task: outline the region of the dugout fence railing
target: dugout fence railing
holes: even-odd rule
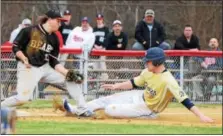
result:
[[[61,48],[59,59],[62,64],[67,68],[77,70],[84,74],[85,78],[81,88],[87,99],[93,99],[112,94],[116,92],[123,91],[121,90],[113,91],[100,88],[101,84],[119,82],[128,80],[140,74],[140,73],[145,67],[142,61],[143,56],[145,55],[145,51],[135,51],[129,50],[121,51],[93,50],[90,52],[86,50],[82,51],[81,49],[71,49]],[[165,64],[169,71],[171,71],[173,75],[183,89],[192,100],[198,103],[222,103],[222,67],[223,69],[222,51],[200,51],[178,50],[169,50],[165,52],[167,58]],[[1,46],[1,99],[15,94],[17,78],[16,77],[16,60],[11,50],[11,46]],[[64,95],[64,97],[69,97],[66,89],[62,86],[55,85],[44,83],[40,82],[36,87],[34,95],[32,99],[47,99],[57,92],[57,94]],[[206,68],[203,63],[210,65]],[[47,86],[49,85],[54,87],[54,88]],[[138,89],[144,89],[143,87]]]

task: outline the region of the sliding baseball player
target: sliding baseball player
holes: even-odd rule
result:
[[[87,106],[92,112],[102,108],[108,116],[126,118],[157,118],[157,114],[161,113],[167,106],[174,96],[182,105],[183,105],[189,110],[203,122],[213,122],[213,120],[202,113],[191,101],[185,93],[179,86],[177,82],[169,71],[165,68],[164,64],[165,60],[165,55],[163,50],[157,47],[152,48],[148,49],[146,55],[143,60],[147,67],[147,68],[142,71],[140,75],[128,81],[120,83],[110,84],[106,84],[102,85],[103,88],[108,89],[115,90],[120,89],[124,90],[131,89],[139,87],[145,87],[145,91],[128,91],[114,94],[110,96],[103,97],[98,99],[96,99],[87,103]],[[71,105],[67,100],[63,100],[63,105],[68,113],[76,114],[76,106]]]

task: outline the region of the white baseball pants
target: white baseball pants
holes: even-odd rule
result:
[[[47,63],[43,66],[39,67],[32,66],[32,67],[28,69],[22,62],[18,62],[17,69],[17,95],[10,97],[6,99],[1,103],[1,107],[5,107],[16,106],[24,103],[29,101],[30,97],[33,93],[34,89],[40,80],[47,83],[51,83],[53,84],[60,83],[64,83],[65,81],[65,76],[56,71]],[[66,82],[67,89],[72,98],[76,100],[78,108],[79,107],[86,107],[85,99],[81,90],[81,86],[77,84],[68,82]]]
[[[134,91],[127,91],[113,94],[113,95],[108,96],[93,100],[87,103],[87,106],[89,110],[94,111],[100,109],[104,109],[106,114],[113,117],[128,118],[155,118],[155,113],[152,112],[146,105],[143,99],[143,91],[136,90]],[[69,104],[69,105],[71,108],[72,113],[75,113],[76,107]]]

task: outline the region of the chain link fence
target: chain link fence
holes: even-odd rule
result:
[[[83,83],[82,89],[88,100],[93,99],[112,94],[116,92],[119,92],[123,90],[112,91],[100,88],[101,85],[105,83],[114,83],[129,80],[139,75],[140,73],[145,67],[142,61],[142,57],[111,56],[85,56],[77,57],[77,55],[72,54],[68,55],[64,54],[61,54],[60,59],[61,63],[67,68],[72,69],[79,71],[84,74],[87,80]],[[181,56],[167,56],[167,59],[165,65],[168,69],[173,75],[187,94],[192,100],[196,102],[207,103],[222,103],[222,67],[222,57],[205,56],[195,56],[191,57]],[[12,53],[1,52],[1,100],[12,95],[16,94],[16,86],[17,80],[16,76],[17,70],[16,71],[17,63]],[[48,99],[56,92],[61,95],[66,97],[70,97],[67,92],[65,86],[44,83],[40,82],[34,91],[33,98]]]

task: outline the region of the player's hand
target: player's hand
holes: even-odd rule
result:
[[[103,84],[101,87],[105,89],[109,89],[114,90],[118,89],[118,85],[116,84]]]
[[[31,68],[31,65],[29,63],[27,58],[26,58],[22,60],[24,61],[23,62],[26,67],[27,68]]]
[[[208,123],[213,123],[214,121],[214,120],[208,117],[203,115],[203,116],[200,117],[201,122]]]

